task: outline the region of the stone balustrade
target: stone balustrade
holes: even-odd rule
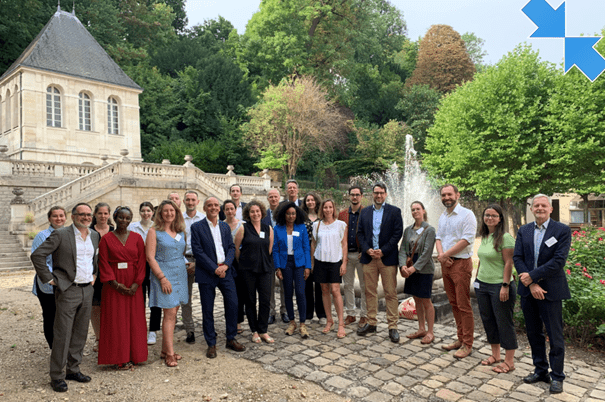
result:
[[[12,167],[12,175],[16,176],[55,177],[80,177],[88,174],[98,169],[98,166],[87,164],[77,165],[79,164],[72,164],[47,162],[10,160]]]

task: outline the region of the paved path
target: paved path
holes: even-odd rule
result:
[[[446,352],[440,347],[455,340],[456,331],[453,325],[435,325],[435,342],[430,345],[422,345],[419,340],[410,340],[404,335],[416,331],[417,322],[401,319],[399,323],[400,343],[395,345],[388,338],[385,312],[378,312],[378,333],[372,336],[361,337],[356,335],[357,322],[347,328],[345,339],[337,339],[335,329],[329,334],[321,334],[321,328],[316,318],[308,323],[310,338],[303,341],[298,332],[291,336],[285,336],[284,331],[288,325],[281,322],[269,326],[269,332],[276,341],[273,345],[252,343],[250,331],[244,321],[245,330],[237,339],[247,347],[246,351],[237,355],[249,360],[258,362],[269,371],[286,374],[319,384],[328,390],[349,398],[354,401],[456,401],[460,402],[473,401],[487,402],[496,401],[596,402],[605,400],[605,364],[596,367],[577,360],[565,362],[566,379],[564,383],[564,394],[550,395],[547,384],[541,383],[534,385],[523,384],[522,378],[534,370],[529,351],[517,351],[515,359],[515,371],[505,374],[495,374],[490,367],[481,366],[480,361],[488,357],[491,351],[481,328],[476,328],[474,349],[472,355],[462,360],[453,357],[454,351]],[[218,336],[217,345],[220,353],[227,353],[224,348],[225,332],[222,298],[217,290],[215,310],[215,323]],[[194,303],[193,312],[196,323],[196,346],[205,347],[202,331],[202,317],[198,291],[194,287]]]

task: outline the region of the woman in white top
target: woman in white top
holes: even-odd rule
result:
[[[315,282],[321,284],[323,302],[327,320],[327,324],[321,332],[326,333],[330,332],[334,324],[331,312],[331,306],[330,293],[332,295],[339,322],[337,337],[344,338],[346,334],[343,313],[343,302],[340,290],[340,284],[343,276],[346,272],[347,262],[347,254],[346,223],[337,219],[337,213],[334,202],[329,199],[323,201],[319,210],[319,219],[313,224],[312,261]]]
[[[128,226],[127,230],[140,234],[146,244],[147,235],[149,230],[153,224],[152,218],[155,210],[151,202],[144,202],[140,204],[139,211],[141,221],[133,222]],[[161,325],[162,309],[158,307],[150,307],[149,332],[147,341],[148,345],[152,345],[156,343],[157,339],[156,331],[161,330]],[[150,268],[148,262],[146,265],[146,275],[142,287],[144,305],[146,302],[146,298],[150,290]]]

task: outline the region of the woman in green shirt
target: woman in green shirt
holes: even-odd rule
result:
[[[491,204],[483,211],[483,223],[480,228],[481,244],[478,250],[479,266],[474,286],[480,313],[486,334],[492,350],[492,355],[487,359],[482,361],[481,364],[490,366],[496,363],[501,363],[493,368],[493,372],[502,373],[514,371],[514,353],[518,346],[513,320],[513,310],[516,298],[516,287],[512,277],[513,261],[514,238],[504,230],[504,216],[501,207],[496,204]],[[500,349],[501,345],[506,350],[504,362],[501,361]]]

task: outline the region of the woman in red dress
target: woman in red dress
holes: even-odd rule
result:
[[[132,211],[127,207],[118,207],[114,212],[114,219],[117,226],[116,230],[102,237],[99,246],[99,266],[101,282],[110,286],[103,286],[101,302],[101,336],[99,345],[98,364],[116,364],[119,369],[131,369],[134,364],[146,361],[148,356],[147,343],[147,331],[143,296],[140,286],[145,278],[145,246],[142,237],[137,233],[126,230],[132,219]]]

